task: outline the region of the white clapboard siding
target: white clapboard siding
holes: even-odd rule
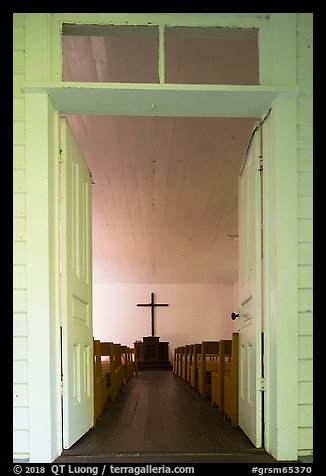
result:
[[[26,336],[27,334],[27,314],[25,313],[14,313],[13,318],[13,334],[15,337],[22,336]]]
[[[26,209],[26,198],[25,193],[15,193],[13,197],[13,216],[19,218],[21,217],[25,217]]]
[[[22,430],[28,430],[28,408],[26,407],[17,407],[13,409],[13,423],[16,428]]]
[[[311,219],[313,211],[313,197],[308,195],[304,196],[299,196],[298,199],[298,218],[301,219]]]
[[[308,317],[312,320],[313,303],[313,290],[309,288],[299,288],[298,297],[298,309],[299,313],[310,313],[312,314]]]
[[[15,361],[27,361],[27,337],[23,336],[17,337],[13,336],[13,352],[15,357]]]
[[[26,194],[25,149],[25,102],[21,86],[25,78],[25,55],[24,51],[25,45],[24,14],[13,14],[13,71],[13,112],[14,116],[13,127],[13,455],[15,460],[28,460],[29,456],[28,385],[27,360],[27,318],[26,275]]]
[[[13,245],[13,265],[20,265],[27,266],[25,265],[26,259],[26,247],[24,242],[14,242]]]
[[[300,265],[298,271],[298,284],[299,288],[305,288],[309,286],[310,286],[313,281],[313,271],[312,266],[308,265]]]
[[[27,363],[26,360],[15,360],[13,363],[13,377],[14,381],[19,381],[23,383],[27,383],[28,379]]]
[[[28,405],[28,391],[27,384],[25,383],[19,384],[15,384],[14,382],[13,387],[13,407],[27,407]]]
[[[21,289],[26,288],[26,270],[24,265],[19,265],[17,264],[13,266],[13,285],[14,289]]]
[[[14,450],[15,458],[14,456],[14,461],[28,461],[29,455],[25,450],[28,444],[28,430],[29,426],[28,411],[28,407],[15,407],[13,410],[13,425],[15,429]]]
[[[15,437],[13,443],[13,448],[15,460],[22,459],[17,457],[20,454],[26,454],[25,449],[28,448],[28,430],[15,430],[15,434],[14,435]]]
[[[312,236],[313,232],[312,227],[312,219],[299,219],[298,222],[298,238],[299,242],[312,240]]]
[[[313,331],[313,321],[312,321],[310,312],[307,313],[303,312],[299,312],[298,327],[298,331],[300,336],[308,336],[312,335]]]
[[[25,194],[25,170],[15,170],[14,168],[13,173],[13,192],[14,194],[18,194],[20,193]],[[17,139],[15,136],[15,140]]]
[[[14,218],[13,221],[13,237],[14,241],[25,241],[26,225],[25,218],[20,217],[18,218]]]
[[[313,226],[312,220],[313,216],[313,151],[312,146],[313,142],[312,125],[313,110],[312,95],[312,72],[313,58],[312,51],[313,47],[312,40],[312,14],[297,13],[297,84],[301,90],[298,99],[298,228],[298,393],[298,452],[299,456],[312,454],[313,400],[313,366],[312,362],[313,354],[313,327],[312,323],[313,315],[313,272],[312,268],[313,262],[313,246],[312,242],[313,236],[312,232]]]
[[[26,312],[26,289],[14,289],[13,292],[13,311],[14,313],[18,312]]]
[[[304,265],[310,265],[312,264],[313,254],[313,243],[311,242],[307,242],[301,243],[299,241],[298,246],[299,266]]]
[[[25,168],[25,151],[24,147],[17,145],[16,145],[13,150],[13,163],[14,173]],[[16,186],[16,181],[14,180],[13,186]],[[14,112],[15,114],[15,110],[14,108]],[[21,98],[20,101],[22,100]]]

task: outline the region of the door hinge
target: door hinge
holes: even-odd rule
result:
[[[262,391],[262,393],[265,389],[264,380],[263,376],[260,380],[260,391]]]
[[[91,183],[94,184],[95,184],[92,174],[89,168],[88,167],[88,172],[91,179]]]
[[[260,174],[262,174],[263,170],[263,157],[264,156],[260,155],[259,170]]]
[[[64,383],[62,379],[60,382],[60,395],[63,396],[64,392]]]

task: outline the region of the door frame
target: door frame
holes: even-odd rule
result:
[[[57,105],[58,91],[71,101],[66,110],[59,112],[73,113],[73,93],[82,87],[77,83],[70,87],[70,93],[58,79],[58,66],[52,74],[53,83],[47,83],[51,67],[48,59],[59,55],[59,37],[63,22],[51,22],[48,14],[26,14],[26,82],[24,87],[25,97],[26,136],[26,237],[28,297],[27,305],[28,321],[29,414],[30,462],[51,462],[62,452],[60,377],[59,262],[58,175],[59,139],[58,129],[59,111]],[[198,90],[208,91],[217,100],[226,91],[247,102],[247,107],[260,109],[260,118],[267,112],[266,104],[272,107],[266,152],[264,175],[264,215],[265,221],[264,268],[265,386],[265,449],[277,459],[297,459],[297,405],[298,401],[297,364],[297,146],[296,128],[297,124],[296,102],[297,87],[277,86],[196,88],[180,85],[173,92],[180,99],[185,90],[190,97],[197,97]],[[271,46],[273,50],[274,79],[277,72],[284,80],[283,62],[284,44],[293,55],[295,48],[292,42],[293,34],[295,42],[295,13],[291,29],[281,21],[278,28],[275,22],[272,38],[269,28],[263,28],[265,52],[261,60],[266,69],[261,81],[268,84],[270,63],[267,59]],[[157,85],[158,95],[169,94],[169,88],[164,85]],[[94,85],[85,84],[82,97],[87,97]],[[46,42],[35,41],[35,31],[42,32]],[[260,95],[248,105],[248,95],[252,95],[253,89]],[[39,434],[48,435],[43,441],[39,441]],[[88,23],[87,16],[93,14],[84,14],[84,24]],[[287,405],[284,404],[283,394],[287,394]],[[150,94],[151,86],[142,88]],[[35,230],[43,231],[35,238]],[[121,88],[116,88],[116,94],[121,93]],[[288,366],[284,372],[285,358]],[[259,98],[263,98],[265,102],[259,102]],[[296,84],[290,81],[284,84]],[[40,372],[45,378],[39,378]],[[237,117],[233,110],[232,117]]]

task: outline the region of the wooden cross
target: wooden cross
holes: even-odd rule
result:
[[[151,293],[151,302],[147,304],[137,304],[137,306],[142,307],[151,307],[151,326],[152,336],[154,336],[154,307],[163,306],[168,306],[168,304],[162,304],[154,303],[154,293]]]

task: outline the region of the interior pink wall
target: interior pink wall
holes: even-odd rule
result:
[[[233,310],[234,289],[232,285],[178,284],[95,284],[93,290],[93,313],[94,337],[103,341],[112,341],[133,347],[134,340],[141,340],[143,336],[151,335],[151,313],[150,308],[137,307],[137,303],[149,303],[152,291],[155,295],[155,302],[162,303],[168,303],[169,307],[160,307],[155,309],[155,335],[160,336],[161,340],[170,341],[170,359],[176,346],[194,343],[198,343],[204,340],[211,340],[230,339],[234,328],[234,321],[231,320],[230,315]]]

